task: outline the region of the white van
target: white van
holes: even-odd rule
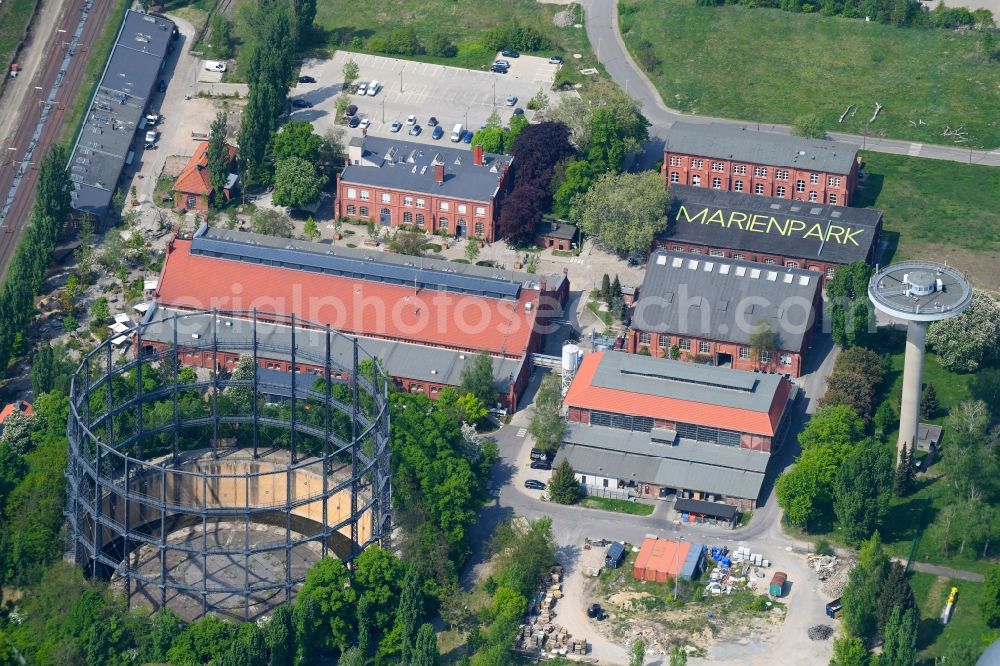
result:
[[[227,72],[227,67],[225,63],[217,61],[209,61],[205,61],[204,68],[206,71],[217,72]]]
[[[376,96],[379,91],[381,90],[382,86],[377,80],[373,80],[368,86],[367,94],[370,96]]]
[[[363,96],[367,95],[368,86],[368,82],[361,82],[357,84],[357,94]]]
[[[457,142],[461,141],[464,134],[464,129],[463,124],[459,123],[454,126],[454,127],[451,133],[450,138],[451,142]]]

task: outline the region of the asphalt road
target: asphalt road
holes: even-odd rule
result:
[[[34,190],[38,176],[38,164],[57,140],[62,129],[64,118],[76,98],[85,70],[88,55],[102,31],[113,4],[108,0],[93,3],[79,41],[32,156],[32,164],[25,173],[9,212],[0,230],[0,278],[4,275],[28,219],[34,199]],[[36,91],[20,111],[23,115],[13,135],[5,140],[8,155],[0,157],[0,197],[5,200],[16,171],[24,159],[30,142],[63,60],[68,41],[53,38],[48,41],[50,52],[43,62],[42,69],[35,82]],[[86,3],[82,0],[69,2],[57,28],[61,36],[72,36],[78,26],[82,9]],[[17,111],[5,108],[4,114]]]
[[[700,123],[718,122],[745,126],[749,121],[684,114],[665,105],[655,87],[629,55],[621,38],[618,25],[616,0],[580,0],[586,15],[585,25],[589,39],[599,59],[611,77],[641,104],[644,114],[651,123],[650,132],[651,140],[646,147],[640,161],[643,167],[650,168],[662,160],[662,151],[668,131],[674,122],[681,121]],[[878,152],[993,166],[1000,166],[1000,149],[986,151],[943,145],[927,144],[839,133],[829,133],[830,138],[855,145],[862,149]],[[762,130],[790,134],[790,127],[782,125],[757,125]]]

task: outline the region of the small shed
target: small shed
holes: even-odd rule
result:
[[[919,423],[916,438],[916,450],[925,452],[927,455],[925,460],[918,461],[918,467],[923,470],[933,463],[940,445],[943,430],[942,426],[933,424]]]
[[[735,525],[739,512],[736,506],[723,503],[684,498],[678,498],[675,504],[675,510],[680,516],[682,522],[710,522],[720,524],[725,524],[731,527]]]
[[[570,251],[577,242],[578,238],[578,229],[574,225],[564,222],[546,220],[537,225],[535,231],[535,242],[538,247],[545,249],[552,249],[564,251]]]
[[[605,566],[609,568],[616,569],[620,567],[626,556],[625,544],[621,542],[612,542],[608,549],[605,559]]]
[[[787,575],[781,571],[776,571],[774,574],[769,586],[769,592],[771,596],[777,598],[782,596],[784,592],[784,587],[787,580]]]
[[[633,576],[637,579],[653,582],[664,582],[681,574],[692,546],[690,543],[654,538],[646,538],[640,548],[633,570]],[[702,548],[698,547],[699,553]]]
[[[690,548],[679,573],[679,579],[689,581],[695,579],[701,572],[704,561],[704,555],[705,549],[702,544],[691,544]]]

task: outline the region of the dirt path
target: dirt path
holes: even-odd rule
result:
[[[45,56],[51,53],[51,45],[56,39],[55,30],[69,0],[48,0],[42,3],[29,28],[25,43],[17,58],[22,71],[21,75],[7,82],[0,97],[0,109],[5,110],[0,115],[0,136],[7,140],[13,136],[16,125],[22,116],[14,110],[22,109],[30,93],[34,92]],[[0,165],[7,155],[0,155]]]

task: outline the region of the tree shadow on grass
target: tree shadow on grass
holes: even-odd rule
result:
[[[885,178],[884,175],[869,172],[865,172],[865,177],[863,181],[859,183],[853,194],[852,207],[862,208],[874,206],[883,188]]]
[[[918,628],[917,646],[918,650],[926,648],[935,643],[942,632],[944,627],[937,618],[931,618],[921,619]]]

